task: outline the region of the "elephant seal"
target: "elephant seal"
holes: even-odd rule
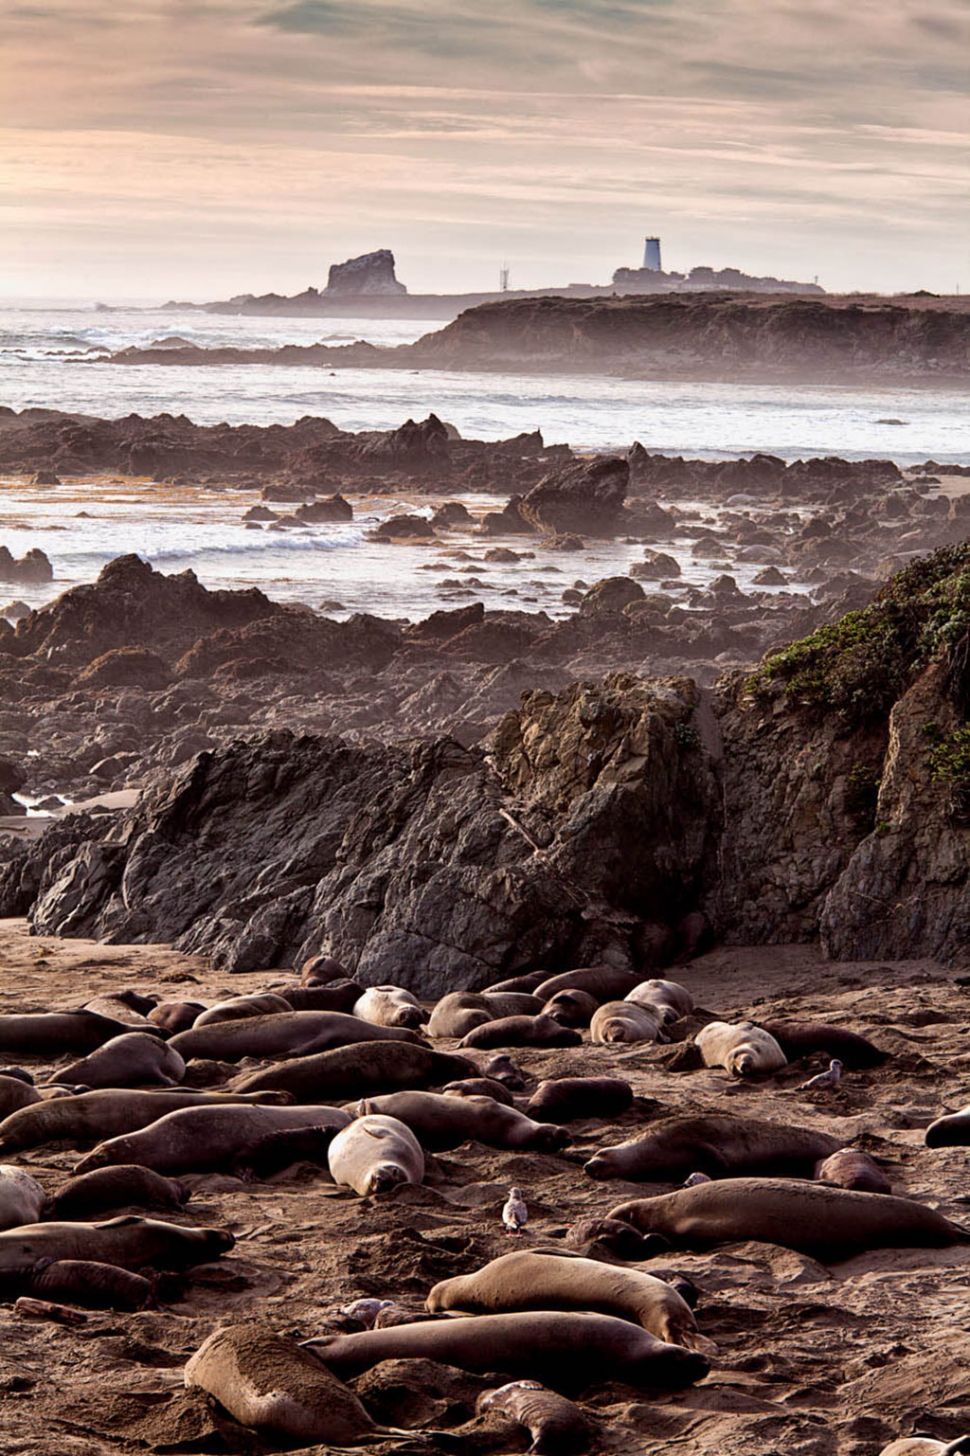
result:
[[[184,1381],[187,1389],[201,1389],[211,1396],[242,1426],[255,1429],[269,1437],[273,1445],[355,1445],[379,1435],[378,1427],[352,1392],[289,1336],[279,1334],[259,1322],[221,1327],[206,1339],[185,1366]]]
[[[543,969],[515,976],[490,985],[484,988],[485,993],[492,994],[508,992],[530,994],[534,994],[538,986],[544,981],[548,979],[548,973]]]
[[[326,985],[298,986],[289,986],[278,992],[293,1010],[333,1011],[351,1014],[354,1005],[363,992],[365,988],[354,980],[340,980]]]
[[[666,1343],[711,1351],[713,1344],[700,1335],[692,1309],[668,1283],[641,1271],[619,1268],[594,1260],[576,1256],[520,1251],[500,1256],[472,1274],[450,1278],[435,1284],[426,1299],[426,1308],[432,1313],[457,1311],[475,1314],[531,1310],[577,1309],[603,1313],[632,1321]]]
[[[278,1130],[265,1135],[234,1158],[230,1170],[233,1175],[248,1181],[264,1181],[298,1163],[307,1162],[324,1167],[328,1166],[329,1145],[340,1129],[335,1126],[307,1126]]]
[[[925,1133],[925,1146],[932,1148],[951,1146],[962,1146],[970,1144],[970,1105],[954,1113],[943,1116],[930,1124]]]
[[[172,1038],[170,1044],[186,1059],[196,1057],[227,1061],[238,1061],[246,1057],[299,1057],[360,1041],[383,1040],[420,1040],[414,1032],[404,1029],[375,1026],[351,1015],[333,1012],[289,1011],[218,1023],[205,1027],[195,1027]]]
[[[24,1082],[20,1078],[0,1074],[0,1120],[21,1108],[41,1101],[41,1095],[31,1083]]]
[[[694,1000],[688,989],[673,981],[655,978],[643,981],[626,995],[625,1000],[644,1007],[653,1013],[662,1027],[691,1014],[694,1009]]]
[[[470,1371],[502,1371],[543,1380],[556,1388],[575,1385],[586,1386],[602,1379],[669,1390],[684,1389],[709,1373],[709,1361],[700,1353],[664,1343],[631,1322],[596,1313],[536,1311],[433,1320],[345,1335],[317,1337],[304,1343],[330,1370],[342,1377],[355,1375],[387,1359],[425,1358]]]
[[[965,1435],[949,1443],[933,1437],[917,1433],[913,1436],[897,1439],[882,1449],[878,1456],[959,1456],[970,1451],[970,1435]]]
[[[563,1129],[534,1121],[517,1110],[486,1097],[456,1098],[425,1091],[408,1091],[367,1099],[359,1105],[359,1115],[377,1112],[397,1118],[411,1128],[425,1149],[435,1152],[449,1151],[470,1140],[505,1150],[559,1151],[570,1139]]]
[[[444,1086],[443,1093],[447,1096],[487,1096],[507,1106],[514,1106],[513,1096],[504,1084],[494,1079],[482,1076],[477,1078],[473,1077],[450,1082]]]
[[[0,1163],[0,1230],[10,1229],[25,1224],[33,1224],[37,1222],[47,1201],[46,1193],[39,1183],[24,1170],[13,1165]]]
[[[282,997],[271,993],[252,993],[254,994],[232,997],[204,1010],[192,1024],[196,1027],[210,1026],[227,1021],[240,1020],[255,1016],[287,1013],[293,1010],[289,1002]]]
[[[20,1151],[54,1142],[95,1142],[134,1131],[179,1108],[244,1104],[279,1105],[291,1102],[287,1094],[279,1092],[235,1093],[211,1093],[183,1090],[146,1091],[133,1089],[102,1089],[73,1096],[53,1098],[21,1109],[0,1122],[0,1152]]]
[[[130,1025],[116,1018],[101,1015],[90,1009],[67,1012],[37,1013],[0,1015],[0,1052],[11,1052],[27,1056],[53,1056],[72,1053],[88,1053],[112,1038],[130,1031]]]
[[[550,1016],[561,1024],[576,1029],[588,1027],[598,1006],[597,1000],[586,992],[576,989],[567,989],[559,992],[543,1005],[542,1014]]]
[[[100,1088],[121,1088],[148,1085],[177,1086],[185,1076],[185,1062],[171,1044],[155,1036],[136,1031],[114,1037],[83,1059],[72,1064],[59,1074],[59,1080],[69,1084],[82,1085],[92,1090]]]
[[[190,1028],[195,1022],[196,1018],[207,1009],[201,1002],[171,1000],[161,1002],[150,1011],[147,1019],[164,1033],[172,1035]]]
[[[336,1101],[406,1088],[436,1085],[474,1071],[473,1066],[463,1058],[433,1051],[424,1044],[405,1042],[377,1040],[360,1042],[301,1058],[294,1058],[242,1076],[235,1081],[234,1087],[241,1092],[257,1092],[274,1089],[290,1093],[298,1101]]]
[[[883,1194],[892,1194],[892,1186],[876,1162],[866,1153],[852,1149],[842,1148],[817,1164],[814,1171],[814,1179],[852,1190]]]
[[[139,1274],[117,1266],[89,1260],[59,1260],[47,1264],[30,1275],[29,1288],[31,1294],[88,1308],[133,1311],[144,1309],[154,1301],[154,1289],[152,1281]]]
[[[496,1390],[481,1394],[476,1403],[476,1413],[480,1415],[499,1414],[527,1430],[531,1438],[530,1452],[542,1456],[564,1456],[585,1451],[592,1440],[592,1430],[583,1412],[573,1402],[532,1380],[520,1380],[505,1385]]]
[[[582,1038],[580,1033],[543,1014],[507,1016],[491,1020],[469,1031],[459,1043],[459,1050],[466,1048],[489,1049],[512,1046],[557,1047],[582,1045]]]
[[[640,1137],[598,1151],[584,1167],[588,1176],[599,1179],[621,1178],[636,1181],[668,1181],[699,1171],[721,1178],[739,1174],[814,1177],[815,1163],[839,1151],[838,1139],[812,1130],[722,1114],[665,1118]]]
[[[304,960],[300,972],[300,984],[305,987],[326,985],[336,981],[349,979],[347,969],[334,957],[324,954],[320,954]]]
[[[136,1164],[163,1174],[174,1174],[198,1171],[209,1172],[225,1168],[268,1133],[288,1128],[312,1126],[344,1128],[351,1120],[350,1115],[339,1108],[327,1106],[276,1107],[228,1105],[183,1108],[169,1113],[138,1131],[101,1142],[75,1166],[75,1174],[81,1174],[111,1165]]]
[[[387,985],[367,988],[354,1004],[352,1014],[375,1025],[419,1029],[428,1018],[428,1014],[413,995],[404,988]]]
[[[117,1165],[99,1169],[83,1175],[69,1178],[48,1201],[43,1218],[57,1221],[86,1220],[110,1210],[134,1207],[179,1211],[189,1197],[189,1191],[183,1184],[160,1175],[153,1170],[139,1165]]]
[[[449,993],[439,999],[432,1011],[427,1028],[428,1034],[434,1038],[460,1038],[479,1026],[502,1017],[517,1015],[535,1015],[541,1011],[542,1003],[529,994],[458,991]]]
[[[330,1173],[338,1185],[349,1186],[362,1196],[385,1192],[403,1183],[420,1184],[424,1179],[425,1161],[421,1145],[410,1128],[393,1116],[367,1114],[359,1117],[337,1135],[330,1144],[328,1159]]]
[[[126,1214],[105,1222],[56,1222],[38,1223],[0,1232],[0,1275],[36,1269],[40,1261],[79,1260],[113,1264],[123,1268],[138,1270],[147,1265],[164,1269],[186,1268],[216,1259],[233,1247],[235,1240],[229,1231],[212,1228],[188,1228],[168,1222]]]
[[[620,1116],[632,1106],[634,1095],[631,1085],[619,1078],[599,1077],[576,1077],[541,1081],[526,1107],[526,1113],[537,1121],[561,1124],[584,1118],[609,1118]]]
[[[590,1023],[590,1034],[592,1043],[601,1045],[622,1043],[655,1042],[663,1039],[658,1014],[635,1003],[622,1000],[604,1002],[597,1010]]]
[[[778,1043],[789,1061],[817,1052],[837,1058],[850,1070],[861,1070],[882,1065],[889,1056],[867,1039],[842,1027],[820,1022],[804,1022],[786,1019],[776,1019],[759,1023]]]
[[[752,1240],[780,1245],[825,1262],[843,1260],[871,1249],[905,1247],[944,1247],[970,1240],[970,1234],[925,1205],[893,1196],[852,1191],[814,1182],[766,1178],[740,1178],[707,1183],[650,1198],[632,1201],[610,1210],[609,1217],[631,1222],[643,1232],[657,1232],[691,1248],[705,1249],[725,1241]]]
[[[567,1247],[580,1250],[588,1256],[595,1256],[602,1252],[626,1262],[641,1262],[672,1251],[672,1245],[668,1239],[658,1234],[642,1234],[630,1224],[609,1218],[591,1218],[578,1221],[568,1229],[565,1241]]]
[[[788,1064],[785,1054],[771,1035],[750,1021],[733,1024],[715,1021],[702,1028],[694,1038],[706,1067],[723,1067],[735,1077],[755,1076],[775,1072]]]
[[[623,998],[642,981],[642,977],[627,971],[608,966],[579,968],[550,977],[539,984],[534,993],[544,1003],[561,991],[575,989],[587,992],[601,1004],[610,1000]]]

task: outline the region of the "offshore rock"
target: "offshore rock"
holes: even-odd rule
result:
[[[574,533],[604,536],[614,535],[621,525],[621,513],[629,484],[630,468],[628,461],[619,457],[607,457],[588,462],[578,462],[551,473],[530,490],[519,504],[521,515],[538,529],[555,533]]]
[[[388,249],[382,249],[330,266],[326,295],[345,294],[407,294],[407,288],[396,279],[394,254]]]

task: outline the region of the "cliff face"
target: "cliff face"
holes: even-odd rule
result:
[[[407,293],[406,287],[397,280],[395,273],[395,262],[393,253],[387,249],[382,249],[330,266],[326,295],[402,295]]]

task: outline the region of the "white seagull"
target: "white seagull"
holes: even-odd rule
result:
[[[526,1225],[528,1218],[528,1210],[520,1189],[516,1187],[512,1187],[509,1192],[509,1196],[502,1213],[502,1219],[507,1231],[510,1236],[517,1236]]]
[[[833,1089],[839,1086],[843,1069],[843,1063],[837,1059],[831,1059],[828,1070],[813,1077],[799,1087],[797,1091],[804,1091],[811,1090],[816,1091]]]

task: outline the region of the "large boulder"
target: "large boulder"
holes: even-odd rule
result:
[[[407,293],[407,288],[396,279],[394,254],[388,249],[382,249],[330,266],[326,295],[352,295],[365,294],[402,295]]]
[[[599,536],[612,536],[621,527],[621,514],[629,483],[630,469],[627,460],[617,457],[606,457],[587,462],[581,461],[550,473],[526,494],[519,507],[522,516],[539,530],[557,533],[578,533]]]

